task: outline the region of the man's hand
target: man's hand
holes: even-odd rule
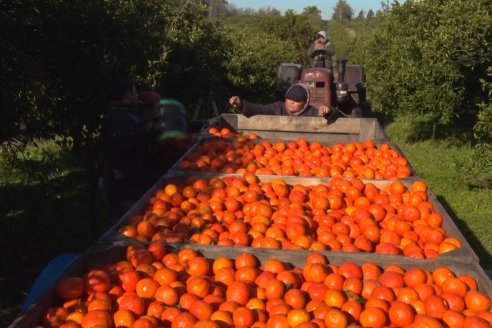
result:
[[[234,108],[241,109],[242,105],[241,102],[241,98],[240,100],[239,96],[232,96],[229,100],[229,104]]]
[[[331,111],[331,110],[328,106],[322,105],[318,108],[318,112],[319,116],[324,116],[330,113]]]

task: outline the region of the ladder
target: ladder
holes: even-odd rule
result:
[[[217,105],[214,97],[213,92],[210,92],[208,96],[208,100],[212,106],[213,112],[215,116],[215,117],[212,118],[217,118],[220,116],[219,113]],[[196,105],[193,116],[193,120],[198,120],[199,113],[201,109],[203,102],[203,98],[201,95]],[[210,119],[208,116],[206,119]]]

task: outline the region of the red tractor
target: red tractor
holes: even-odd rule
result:
[[[312,67],[303,69],[300,64],[284,63],[280,64],[277,71],[275,93],[277,98],[281,99],[290,85],[300,82],[306,85],[310,93],[310,104],[314,106],[325,105],[337,110],[345,117],[363,117],[368,108],[366,101],[365,76],[363,65],[348,65],[347,60],[343,59],[336,60],[336,75],[329,65],[325,49],[318,49],[313,52],[312,57],[313,62]],[[335,81],[335,74],[337,78]]]

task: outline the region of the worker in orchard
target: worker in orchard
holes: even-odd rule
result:
[[[268,104],[256,104],[242,99],[238,96],[234,96],[229,99],[229,103],[233,108],[242,112],[246,117],[250,117],[254,115],[270,115],[293,116],[312,116],[310,117],[323,116],[332,120],[337,110],[332,110],[330,107],[323,105],[316,107],[309,104],[309,92],[304,84],[299,83],[291,86],[286,92],[284,96],[284,101],[280,101]]]
[[[307,51],[307,55],[311,62],[311,66],[316,67],[324,66],[329,69],[333,69],[332,58],[335,54],[335,46],[330,40],[329,36],[327,32],[322,30],[316,33],[316,40],[311,44]]]
[[[129,78],[115,80],[111,86],[109,107],[104,119],[102,127],[102,176],[100,180],[100,184],[116,217],[123,215],[150,188],[169,167],[165,167],[158,162],[157,151],[166,151],[171,159],[177,156],[171,156],[177,151],[175,142],[171,143],[167,140],[182,137],[187,134],[183,106],[177,102],[170,107],[155,91],[145,91],[139,94],[135,81]],[[166,144],[167,148],[159,143]]]

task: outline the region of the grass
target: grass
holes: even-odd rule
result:
[[[82,252],[95,242],[100,235],[110,227],[110,220],[104,212],[104,207],[100,201],[92,195],[87,172],[79,155],[65,150],[53,142],[45,142],[42,147],[32,148],[22,157],[16,156],[16,169],[9,170],[13,159],[4,153],[0,153],[0,243],[2,251],[0,274],[0,289],[2,293],[0,300],[0,322],[8,324],[14,320],[24,299],[28,293],[34,281],[46,264],[60,253]],[[492,192],[491,187],[477,184],[476,177],[464,168],[473,166],[473,150],[450,139],[407,142],[407,128],[404,121],[396,121],[385,128],[392,141],[400,147],[418,174],[423,178],[454,220],[480,258],[482,266],[487,269],[492,269],[492,235]]]
[[[0,247],[2,251],[0,271],[0,289],[2,293],[0,300],[0,322],[7,325],[14,320],[24,299],[28,293],[35,279],[47,263],[61,253],[84,252],[109,225],[109,218],[104,218],[102,203],[94,203],[91,199],[90,187],[86,171],[81,165],[80,156],[63,150],[55,142],[46,142],[40,147],[30,147],[29,151],[12,158],[2,148],[0,174]],[[9,168],[13,161],[17,164],[15,169]],[[94,211],[97,206],[101,211]]]

